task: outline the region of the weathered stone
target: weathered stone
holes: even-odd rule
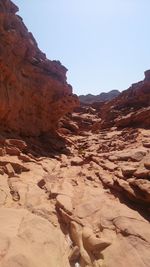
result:
[[[0,148],[0,156],[4,156],[5,154],[5,150],[2,148]]]
[[[20,150],[18,148],[14,147],[6,147],[5,150],[6,148],[6,153],[13,156],[19,156],[20,154]]]
[[[72,120],[66,117],[64,119],[63,117],[62,124],[63,128],[64,128],[70,131],[70,133],[76,133],[77,134],[79,130],[79,128],[77,124],[77,123],[70,121]]]
[[[102,163],[102,165],[100,162],[100,166],[101,166],[105,169],[111,171],[111,172],[116,170],[118,167],[117,165],[112,162],[107,161],[109,162],[107,162],[106,160],[106,163]]]
[[[133,167],[129,165],[130,166],[127,165],[125,165],[121,167],[122,173],[124,177],[132,177],[133,173],[135,173],[136,169],[133,165]]]
[[[83,159],[79,157],[73,157],[75,158],[71,160],[71,166],[79,166],[83,164]]]
[[[143,142],[143,146],[147,148],[150,148],[150,142],[146,141],[148,142],[144,141]]]
[[[7,163],[5,167],[6,171],[6,173],[7,173],[9,177],[13,177],[15,174],[15,172],[11,164],[9,163]]]
[[[148,170],[143,167],[139,167],[136,171],[135,173],[134,171],[134,176],[136,176],[138,178],[144,178],[142,179],[149,178],[150,176],[150,170]]]
[[[32,162],[35,160],[32,159],[27,155],[21,153],[18,157],[18,158],[24,162]]]
[[[144,164],[145,168],[149,170],[150,170],[150,161],[146,161]]]
[[[22,172],[28,172],[30,169],[19,162],[15,160],[11,160],[10,158],[10,161],[7,157],[7,161],[5,158],[2,162],[2,159],[0,162],[0,166],[4,166],[4,167],[6,170],[5,166],[8,164],[9,167],[9,163],[11,165],[16,173],[19,174]]]
[[[102,251],[107,247],[111,245],[111,241],[110,243],[108,240],[96,237],[91,228],[85,227],[83,227],[83,230],[82,235],[84,247],[88,250],[92,251],[96,251],[97,250],[101,252]]]
[[[27,147],[27,145],[23,140],[13,139],[6,139],[5,143],[7,143],[5,144],[11,146],[11,147],[13,150],[12,146],[14,146],[22,151],[23,149],[24,151]]]
[[[128,152],[124,152],[120,154],[115,155],[117,156],[118,160],[122,161],[126,161],[130,160],[136,162],[140,162],[146,154],[146,152],[141,150],[141,151],[136,150],[132,150]]]
[[[135,180],[129,181],[129,184],[132,185],[133,189],[135,189],[136,194],[136,198],[142,200],[144,201],[142,202],[149,203],[150,203],[150,181],[141,179],[137,179],[139,180]]]
[[[0,174],[3,175],[4,175],[5,171],[4,173],[4,168],[0,168]]]
[[[0,66],[2,74],[0,80],[1,85],[0,92],[0,123],[2,129],[10,129],[20,134],[37,136],[43,133],[52,132],[56,130],[59,119],[64,115],[73,110],[79,104],[78,97],[72,94],[72,87],[66,82],[66,75],[67,69],[58,61],[54,61],[48,60],[38,47],[33,35],[27,30],[20,16],[15,15],[15,12],[19,9],[9,0],[5,1],[1,1],[1,10],[0,29],[1,33],[0,54]]]

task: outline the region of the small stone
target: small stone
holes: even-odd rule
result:
[[[122,152],[120,155],[120,152],[117,156],[118,160],[123,161],[128,161],[130,160],[136,162],[140,162],[146,154],[146,152],[144,151],[133,151],[129,152]]]
[[[82,158],[78,157],[74,157],[73,161],[72,159],[71,162],[71,166],[78,166],[82,165],[83,161]]]
[[[94,181],[95,180],[94,177],[90,176],[86,176],[86,179],[90,181]]]
[[[148,161],[144,163],[145,168],[149,170],[150,170],[150,161]]]
[[[137,170],[136,169],[133,165],[133,167],[131,166],[127,166],[129,165],[121,167],[122,173],[124,177],[132,177],[133,173]]]
[[[146,179],[150,177],[150,171],[144,168],[145,167],[140,167],[140,169],[139,167],[135,173],[134,171],[134,176],[138,178],[140,178],[143,179],[141,178]]]
[[[42,190],[43,188],[44,187],[46,183],[44,179],[42,179],[38,182],[37,186],[38,185]]]
[[[138,151],[136,152],[130,155],[132,156],[131,157],[130,156],[131,160],[138,162],[141,161],[146,154],[146,152],[142,151]]]
[[[112,162],[107,162],[101,165],[100,163],[100,167],[101,166],[105,169],[111,171],[111,172],[117,169],[119,167],[117,165]]]
[[[0,175],[4,175],[4,169],[2,168],[0,168]]]
[[[95,251],[97,250],[102,251],[107,247],[111,245],[111,242],[110,241],[103,238],[97,238],[95,234],[93,233],[92,229],[88,227],[84,227],[83,229],[82,238],[83,236],[83,241],[84,245],[88,250]]]
[[[150,142],[144,141],[143,142],[143,146],[147,148],[150,148]]]
[[[6,173],[7,173],[9,177],[11,177],[15,176],[15,172],[11,164],[9,162],[8,165],[7,163],[5,167],[6,169]]]

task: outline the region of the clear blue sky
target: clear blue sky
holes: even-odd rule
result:
[[[32,32],[38,43],[40,49],[45,52],[48,58],[52,60],[60,60],[68,69],[68,82],[74,87],[74,92],[78,94],[85,94],[87,93],[98,94],[103,91],[108,91],[114,89],[122,90],[127,88],[133,83],[144,78],[143,72],[150,67],[150,0],[41,0],[12,0],[20,7],[20,14],[29,30]]]

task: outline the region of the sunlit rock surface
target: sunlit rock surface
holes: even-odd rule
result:
[[[0,5],[0,68],[1,72],[0,79],[0,127],[17,131],[19,133],[27,135],[38,135],[42,133],[54,130],[60,117],[68,112],[72,111],[74,107],[78,105],[78,100],[76,96],[72,94],[72,87],[66,83],[66,73],[67,69],[58,61],[51,61],[47,59],[45,54],[40,51],[32,34],[28,31],[21,18],[15,14],[19,10],[11,1],[1,0]]]

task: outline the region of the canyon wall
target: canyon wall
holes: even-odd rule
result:
[[[144,80],[136,83],[134,84],[128,89],[122,92],[118,97],[113,100],[106,103],[100,107],[99,105],[99,116],[100,116],[102,120],[101,125],[102,128],[111,127],[109,126],[126,127],[143,127],[150,128],[150,71],[146,71]]]
[[[66,73],[67,69],[58,61],[52,61],[47,59],[45,54],[40,51],[32,34],[28,31],[21,18],[22,17],[16,15],[18,9],[10,0],[0,0],[0,66],[1,71],[0,76],[0,125],[1,129],[13,130],[21,134],[36,136],[46,132],[53,131],[56,129],[57,123],[61,116],[73,110],[73,109],[78,103],[78,98],[72,94],[72,88],[66,81]]]

